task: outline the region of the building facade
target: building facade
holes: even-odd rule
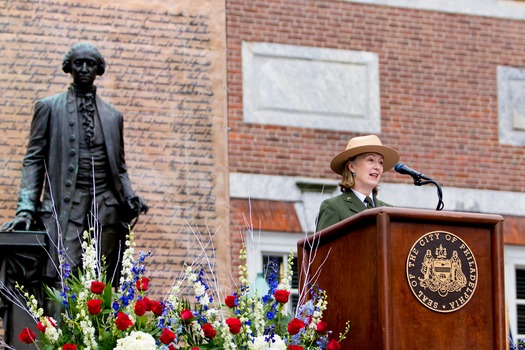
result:
[[[506,292],[510,327],[513,335],[524,336],[525,326],[517,320],[524,314],[525,301],[521,283],[525,261],[523,176],[525,135],[524,120],[525,73],[524,34],[525,2],[492,0],[452,2],[438,1],[423,2],[378,0],[349,1],[227,1],[229,166],[232,240],[235,253],[241,240],[235,229],[245,226],[247,217],[263,246],[257,250],[260,255],[285,254],[299,236],[313,231],[316,214],[322,199],[337,194],[337,176],[330,171],[329,163],[334,155],[343,150],[351,136],[376,133],[384,143],[400,151],[402,162],[438,181],[443,189],[444,210],[499,214],[504,217]],[[435,188],[414,187],[411,177],[388,171],[383,176],[380,192],[381,199],[400,207],[435,210],[438,199]],[[252,267],[256,273],[263,267],[259,265]]]
[[[152,208],[134,229],[141,248],[156,252],[151,262],[152,286],[170,288],[184,261],[203,254],[197,241],[213,241],[215,249],[209,249],[222,279],[234,286],[242,241],[247,243],[248,263],[252,278],[264,269],[266,257],[272,256],[285,262],[298,240],[315,231],[315,219],[321,200],[338,194],[338,177],[328,167],[333,156],[344,149],[350,137],[376,133],[385,144],[399,150],[401,162],[435,179],[443,189],[444,210],[503,215],[504,219],[506,298],[510,328],[514,336],[525,337],[525,290],[522,285],[525,277],[525,179],[522,175],[525,163],[525,2],[509,0],[420,1],[400,0],[211,0],[181,2],[106,0],[76,2],[0,0],[0,45],[4,57],[0,62],[0,156],[2,163],[0,170],[0,213],[6,222],[14,215],[21,167],[35,99],[63,91],[70,83],[59,67],[65,51],[76,41],[95,41],[109,65],[105,76],[97,78],[98,92],[125,115],[126,149],[129,171],[134,187]],[[398,207],[435,210],[438,202],[435,186],[415,187],[410,177],[390,171],[383,175],[379,198]]]

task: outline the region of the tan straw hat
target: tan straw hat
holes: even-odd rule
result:
[[[375,135],[365,135],[367,136],[354,137],[349,141],[345,151],[342,152],[333,158],[330,165],[332,170],[336,173],[342,175],[345,167],[349,159],[364,153],[377,153],[382,155],[384,159],[383,167],[383,171],[387,171],[393,168],[398,161],[400,157],[397,151],[389,147],[383,146],[379,138]]]

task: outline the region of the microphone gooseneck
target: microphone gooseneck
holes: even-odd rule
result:
[[[442,190],[440,185],[435,181],[429,177],[409,167],[402,163],[398,163],[394,166],[394,170],[399,173],[405,175],[409,175],[413,178],[415,186],[419,186],[431,183],[437,187],[438,198],[438,202],[436,210],[440,211],[444,208],[444,204],[442,200]]]
[[[432,180],[431,178],[415,170],[414,170],[402,163],[397,163],[394,167],[395,171],[401,174],[411,175],[414,179],[419,179]]]

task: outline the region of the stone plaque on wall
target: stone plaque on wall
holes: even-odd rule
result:
[[[287,45],[268,43],[254,43],[244,42],[242,47],[243,71],[243,91],[244,121],[251,123],[268,124],[371,133],[381,133],[378,55],[374,53]]]
[[[525,68],[499,66],[497,71],[498,75],[498,109],[499,131],[499,142],[502,144],[517,145],[525,145]]]

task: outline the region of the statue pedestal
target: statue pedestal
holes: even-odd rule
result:
[[[4,342],[18,350],[25,349],[34,349],[34,345],[22,344],[18,339],[18,335],[23,328],[30,327],[34,333],[38,334],[35,321],[24,309],[16,304],[21,303],[24,307],[26,302],[15,288],[15,282],[23,286],[25,291],[34,296],[43,308],[45,295],[42,285],[42,272],[47,256],[46,250],[48,241],[46,232],[36,231],[18,231],[6,232],[0,231],[0,282],[2,286],[2,291],[0,303],[0,315],[3,319],[4,331]]]

